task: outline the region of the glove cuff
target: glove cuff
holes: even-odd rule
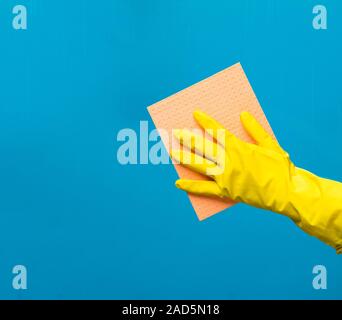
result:
[[[299,168],[295,168],[294,174],[291,178],[291,190],[290,203],[289,207],[292,215],[296,213],[300,219],[294,222],[302,229],[309,234],[318,238],[336,249],[337,253],[342,253],[342,184],[338,182],[321,178],[305,170]]]

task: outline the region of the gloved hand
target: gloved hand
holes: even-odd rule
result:
[[[195,111],[194,116],[199,125],[214,139],[213,141],[187,130],[175,130],[174,133],[182,145],[190,150],[171,150],[171,155],[175,161],[184,165],[195,171],[210,177],[212,181],[189,180],[181,179],[176,182],[177,187],[190,193],[206,196],[216,196],[230,199],[285,215],[291,219],[303,230],[309,234],[318,238],[336,249],[337,253],[342,253],[342,184],[338,182],[321,178],[305,170],[295,167],[288,155],[279,145],[262,127],[251,114],[244,112],[240,115],[244,128],[257,144],[247,143],[237,138],[216,121],[200,111]]]

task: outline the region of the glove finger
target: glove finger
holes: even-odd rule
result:
[[[218,122],[217,121],[206,114],[198,110],[196,110],[193,114],[195,119],[200,126],[211,136],[217,141],[221,144],[224,145],[227,137],[233,135]]]
[[[276,140],[270,135],[269,135],[256,119],[248,112],[242,112],[240,116],[242,124],[247,132],[256,143],[262,147],[264,147],[277,152],[280,153],[285,153],[285,152],[280,146]]]
[[[212,177],[218,174],[222,173],[222,169],[215,163],[210,160],[203,158],[203,157],[191,152],[180,150],[171,150],[170,154],[173,159],[176,163],[181,164],[201,174],[206,175]]]
[[[216,182],[212,181],[191,180],[179,179],[181,180],[177,180],[175,184],[177,188],[178,188],[189,193],[205,196],[213,196],[224,197],[224,195],[221,188],[218,186]]]
[[[225,151],[223,147],[208,139],[203,137],[203,135],[195,133],[189,130],[174,130],[175,137],[179,140],[181,144],[205,158],[217,163],[223,163],[225,155]]]

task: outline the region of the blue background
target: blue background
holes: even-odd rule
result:
[[[117,131],[127,127],[138,130],[140,120],[149,120],[153,129],[146,107],[159,100],[240,61],[281,144],[288,150],[296,164],[325,177],[342,180],[341,158],[342,114],[341,78],[342,70],[342,1],[254,0],[174,0],[119,0],[85,1],[5,0],[0,3],[0,297],[13,299],[58,298],[203,298],[207,299],[268,298],[342,298],[342,260],[333,249],[304,233],[285,217],[243,205],[238,205],[201,223],[197,219],[187,196],[173,187],[176,174],[171,165],[120,166],[115,155],[120,144],[116,140]],[[17,4],[26,5],[28,10],[28,31],[17,31],[12,28],[12,7]],[[325,4],[328,10],[328,31],[318,31],[312,28],[312,8],[317,4]],[[28,291],[17,291],[12,288],[12,267],[19,263],[28,268]],[[318,264],[326,265],[328,272],[328,290],[314,291],[312,268]]]

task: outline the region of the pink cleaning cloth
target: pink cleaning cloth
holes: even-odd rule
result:
[[[193,117],[193,111],[199,109],[215,119],[239,138],[249,142],[253,142],[244,129],[240,121],[240,114],[243,110],[252,113],[265,129],[268,132],[274,137],[273,132],[246,76],[240,63],[234,65],[208,78],[148,107],[148,110],[157,129],[168,133],[169,140],[162,133],[161,138],[169,153],[170,141],[173,129],[190,129],[199,128]],[[203,220],[235,204],[231,201],[188,194],[189,198],[196,213],[199,219]],[[207,178],[184,167],[178,164],[174,164],[179,177],[186,179],[194,179],[203,180]]]

